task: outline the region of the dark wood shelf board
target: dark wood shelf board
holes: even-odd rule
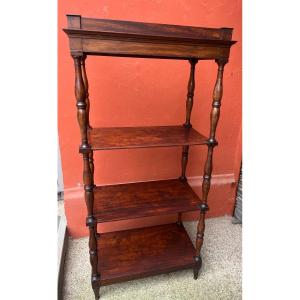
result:
[[[184,212],[197,210],[200,199],[192,189],[187,182],[183,182],[178,179],[172,179],[170,180],[152,181],[126,184],[114,185],[100,187],[96,187],[94,194],[94,214],[97,222],[105,222],[129,219],[150,216],[172,214],[180,212]]]
[[[160,147],[164,147],[188,145],[202,145],[207,144],[209,139],[192,128],[186,128],[183,126],[149,126],[147,127],[124,127],[102,128],[96,128],[89,130],[89,140],[93,150],[103,150],[124,149],[137,148]]]
[[[195,250],[193,245],[183,226],[175,224],[167,224],[158,226],[101,234],[98,244],[98,254],[99,256],[98,269],[101,276],[100,284],[105,285],[158,274],[166,273],[182,269],[191,268],[194,266],[194,260]]]

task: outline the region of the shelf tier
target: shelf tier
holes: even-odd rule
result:
[[[98,265],[98,269],[101,275],[100,285],[104,285],[165,273],[176,271],[182,269],[192,268],[194,264],[195,249],[183,226],[175,224],[162,225],[144,228],[101,234],[98,240],[98,254],[99,260]]]
[[[63,28],[64,32],[68,35],[70,43],[70,49],[72,54],[78,54],[120,56],[157,58],[187,59],[191,58],[206,59],[228,59],[230,47],[236,42],[231,40],[233,28],[210,28],[148,23],[103,19],[85,18],[78,15],[68,15],[68,28]]]
[[[94,128],[89,130],[89,142],[93,150],[101,150],[124,149],[137,148],[160,147],[165,147],[187,145],[201,145],[208,144],[208,138],[198,132],[192,128],[186,128],[183,126],[150,126],[146,127],[125,127],[103,128]]]
[[[96,187],[94,191],[94,215],[98,223],[105,222],[123,220],[144,217],[171,214],[182,212],[193,211],[199,209],[198,206],[201,201],[194,191],[192,189],[187,182],[183,182],[178,179],[172,179],[170,180],[153,181],[125,184],[113,185],[100,187]]]

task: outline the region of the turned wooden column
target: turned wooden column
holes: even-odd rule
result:
[[[188,90],[186,104],[186,120],[184,124],[184,126],[188,128],[192,127],[190,120],[191,116],[191,110],[192,112],[194,94],[195,84],[195,65],[197,64],[198,60],[196,59],[191,59],[189,60],[190,64],[190,74],[188,84]]]
[[[81,71],[84,84],[85,91],[86,97],[85,99],[86,103],[86,113],[87,125],[87,129],[92,129],[91,125],[90,124],[90,107],[89,90],[89,86],[86,71],[85,60],[86,62],[86,55],[83,55],[81,62]],[[93,152],[92,150],[89,154],[89,162],[92,175],[92,183],[94,186],[94,163]],[[97,232],[97,238],[101,237],[100,236],[99,232],[98,234]]]
[[[217,77],[213,93],[213,97],[212,108],[210,116],[210,133],[208,143],[208,149],[207,156],[204,168],[204,171],[202,187],[202,197],[201,202],[199,206],[200,210],[200,214],[197,227],[196,244],[195,262],[194,273],[194,279],[198,278],[199,269],[201,268],[202,262],[200,254],[203,243],[204,234],[205,228],[205,215],[207,210],[209,209],[207,203],[208,194],[210,189],[212,169],[213,169],[213,164],[212,160],[214,147],[218,144],[215,138],[217,124],[219,119],[220,113],[221,102],[223,90],[223,75],[224,67],[228,60],[215,60],[218,65],[218,70]]]
[[[84,55],[81,60],[81,68],[82,76],[84,84],[86,97],[85,99],[86,103],[87,121],[87,128],[90,129],[92,128],[90,124],[89,114],[90,110],[89,90],[88,80],[87,78],[85,64],[86,56]]]
[[[95,295],[95,299],[99,299],[100,275],[98,272],[98,264],[97,241],[97,224],[93,215],[94,193],[93,165],[92,156],[92,151],[88,142],[88,137],[87,133],[88,125],[88,116],[85,85],[83,77],[82,66],[84,66],[84,56],[80,55],[73,55],[75,70],[75,94],[77,102],[77,117],[80,129],[81,139],[80,151],[83,156],[83,162],[84,166],[83,171],[83,177],[85,196],[85,200],[87,208],[87,215],[86,224],[89,228],[89,245],[90,261],[92,269],[92,274],[91,279],[92,285]]]
[[[187,128],[191,128],[192,126],[190,121],[193,104],[194,93],[195,87],[195,66],[199,60],[195,59],[191,59],[189,60],[190,64],[190,72],[188,84],[187,90],[188,89],[186,104],[186,120],[183,126]],[[181,175],[179,178],[182,182],[186,182],[187,181],[186,176],[186,169],[188,161],[188,157],[189,147],[190,146],[186,145],[182,147]],[[178,215],[178,219],[177,223],[181,225],[182,223],[182,215],[180,212]]]
[[[183,146],[182,153],[182,160],[181,164],[182,166],[181,165],[182,172],[180,177],[178,178],[182,181],[185,182],[187,181],[186,176],[186,169],[188,161],[188,156],[189,146],[187,145],[185,146]]]
[[[192,127],[190,120],[191,116],[191,110],[192,112],[194,94],[195,86],[195,66],[199,60],[195,59],[191,59],[189,60],[190,64],[190,74],[188,84],[188,90],[186,104],[186,122],[182,125],[188,129]],[[184,147],[183,145],[182,156],[182,170],[181,175],[179,179],[182,181],[186,181],[186,170],[188,159],[189,146],[185,145]]]
[[[86,96],[83,78],[82,76],[81,67],[83,57],[81,56],[73,55],[74,62],[75,68],[75,94],[77,102],[76,104],[77,108],[77,117],[80,129],[81,139],[80,152],[85,152],[90,150],[90,147],[88,143],[87,126],[87,111]]]

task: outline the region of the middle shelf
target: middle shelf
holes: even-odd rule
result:
[[[122,127],[100,128],[93,128],[88,131],[89,137],[89,141],[93,150],[102,150],[123,149],[138,148],[161,147],[179,146],[188,145],[206,145],[208,138],[198,132],[192,128],[186,128],[182,125],[178,126],[159,126],[137,127]]]
[[[169,180],[151,181],[125,184],[111,185],[99,187],[96,187],[94,191],[94,216],[99,223],[104,222],[114,221],[144,217],[177,213],[198,210],[198,206],[201,201],[200,199],[192,189],[187,182],[183,182],[178,179],[171,179]]]

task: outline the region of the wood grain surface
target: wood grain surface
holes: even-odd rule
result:
[[[195,251],[192,243],[183,226],[175,224],[167,224],[158,226],[115,232],[102,234],[98,242],[98,249],[101,259],[98,265],[98,269],[101,275],[100,285],[103,285],[164,273],[187,268],[192,268],[194,264],[193,256]]]
[[[187,182],[183,182],[177,178],[172,180],[167,180],[143,182],[127,184],[123,184],[98,187],[94,189],[94,215],[98,222],[105,222],[121,220],[158,215],[163,215],[191,211],[199,209],[197,205],[200,203],[200,199],[192,189]]]
[[[182,126],[151,126],[147,127],[125,127],[103,128],[94,128],[89,131],[89,141],[93,150],[101,150],[122,149],[137,148],[164,147],[188,145],[203,145],[207,144],[207,138],[192,128],[186,128]]]

